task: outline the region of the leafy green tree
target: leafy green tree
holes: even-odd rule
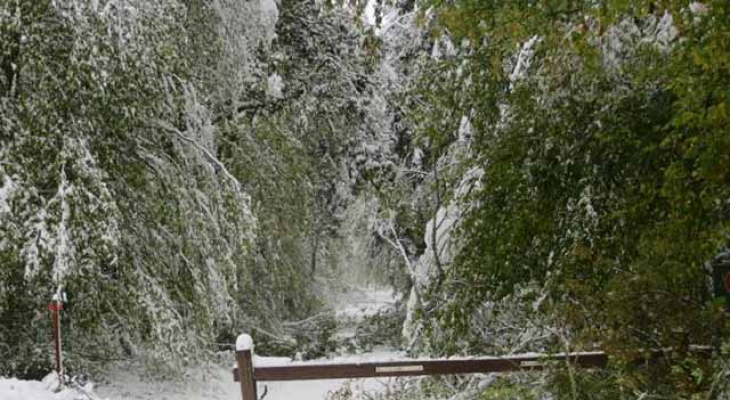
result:
[[[651,2],[486,2],[433,2],[442,30],[456,41],[469,43],[464,57],[440,63],[448,79],[431,83],[423,109],[456,117],[434,119],[421,129],[436,144],[452,145],[454,128],[442,123],[469,114],[474,133],[473,155],[462,162],[485,169],[481,185],[466,202],[469,212],[460,229],[461,252],[448,270],[444,288],[435,293],[433,310],[422,318],[438,317],[435,329],[451,333],[435,335],[447,349],[474,328],[474,313],[486,302],[499,300],[536,286],[546,297],[534,292],[522,299],[567,328],[567,340],[575,347],[607,349],[619,373],[613,382],[627,394],[651,393],[681,397],[713,393],[712,362],[691,351],[689,345],[721,343],[727,335],[727,318],[707,287],[710,274],[705,265],[727,247],[728,171],[727,156],[727,46],[720,38],[728,31],[726,2],[700,4]],[[654,363],[641,364],[648,349],[673,349]]]

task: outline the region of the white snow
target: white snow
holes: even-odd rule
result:
[[[285,357],[266,357],[254,355],[253,360],[253,364],[254,368],[272,367],[292,365],[292,359]]]
[[[191,369],[177,380],[161,381],[145,378],[125,367],[110,373],[111,383],[96,388],[97,398],[78,397],[79,400],[224,400],[237,400],[241,398],[240,385],[232,380],[232,364],[227,367],[220,367],[207,372],[202,369]],[[384,378],[347,380],[343,379],[282,382],[258,382],[258,393],[260,397],[266,391],[266,400],[325,400],[327,393],[336,391],[344,385],[348,385],[360,392],[381,390],[394,380]],[[277,358],[255,357],[254,362],[274,366],[284,361]],[[34,397],[11,398],[7,400],[76,400],[76,398]],[[356,358],[365,356],[353,356],[349,362],[355,362]],[[0,399],[5,400],[4,394],[0,389]]]
[[[467,143],[471,140],[472,134],[473,129],[469,117],[465,115],[463,115],[460,121],[460,124],[458,132],[458,140],[461,142]]]
[[[689,4],[690,11],[694,14],[702,16],[706,15],[708,10],[706,5],[700,2],[693,2]]]
[[[511,88],[521,79],[525,76],[532,62],[535,51],[535,46],[540,40],[538,36],[534,36],[526,41],[521,48],[518,55],[516,64],[510,76],[510,82]]]
[[[608,28],[602,39],[601,46],[605,65],[612,67],[619,67],[627,60],[631,59],[637,48],[642,44],[653,46],[657,49],[664,52],[670,51],[679,34],[670,12],[666,11],[661,18],[653,15],[640,22],[632,18],[625,18]],[[701,7],[690,5],[690,9],[701,11]]]
[[[60,208],[61,218],[56,230],[56,250],[53,269],[54,273],[54,281],[57,285],[61,285],[69,267],[69,262],[72,245],[68,227],[70,224],[70,206],[68,201],[68,197],[72,196],[73,186],[68,183],[63,167],[61,170],[61,183],[56,196],[60,202]]]
[[[427,287],[436,270],[436,260],[442,264],[448,264],[455,253],[456,245],[452,240],[453,230],[457,228],[463,212],[461,203],[470,192],[480,188],[480,180],[484,173],[483,169],[476,167],[468,171],[464,174],[453,195],[454,201],[438,209],[435,216],[427,222],[424,237],[426,248],[422,256],[417,260],[413,274],[414,285],[411,290],[407,304],[406,317],[402,332],[403,336],[409,339],[414,339],[420,328],[415,319],[415,311],[420,307],[419,291]]]
[[[332,300],[336,309],[336,315],[338,319],[349,318],[359,319],[374,315],[381,311],[390,307],[396,302],[396,294],[393,290],[374,287],[359,287],[355,288],[351,288],[348,294],[342,296],[338,296]]]
[[[50,231],[47,221],[49,218],[48,214],[44,208],[39,208],[34,217],[29,219],[26,223],[28,226],[34,240],[27,241],[24,247],[21,251],[21,254],[26,261],[25,276],[28,279],[35,276],[40,269],[41,252],[53,247],[54,243],[54,238]]]
[[[275,26],[278,20],[279,16],[279,12],[276,0],[260,0],[260,8],[267,26],[271,27]],[[275,36],[275,32],[271,32],[267,38],[269,41]]]
[[[441,59],[441,52],[439,46],[439,42],[437,38],[434,42],[431,53],[431,58],[435,60],[437,60]]]
[[[270,96],[278,99],[283,97],[283,93],[284,85],[282,77],[278,73],[273,73],[268,77],[267,82],[267,91]]]
[[[644,40],[657,46],[660,50],[665,51],[670,50],[673,43],[676,39],[678,35],[678,31],[675,27],[672,14],[668,11],[665,11],[664,15],[658,20],[654,26],[647,30],[646,35],[649,35]]]
[[[11,180],[9,176],[6,175],[3,180],[3,183],[0,187],[0,214],[4,213],[8,213],[11,211],[8,199],[13,192],[16,186],[13,180]]]
[[[251,336],[247,334],[242,334],[238,336],[236,343],[236,350],[239,351],[249,350],[253,350],[253,340]]]
[[[374,26],[376,23],[376,12],[375,8],[376,4],[376,0],[368,0],[365,7],[362,20],[364,23],[370,26]]]
[[[132,368],[128,366],[121,366],[114,370],[110,371],[109,376],[110,383],[103,386],[99,386],[96,391],[99,397],[109,400],[234,400],[241,399],[240,386],[233,381],[232,371],[231,367],[225,368],[221,367],[207,372],[202,368],[191,368],[184,373],[170,380],[162,380],[141,376],[136,368]],[[233,361],[233,354],[230,359]]]
[[[129,366],[121,366],[109,373],[110,383],[97,388],[96,392],[99,397],[106,400],[231,400],[241,399],[240,386],[233,381],[232,370],[234,366],[234,357],[232,353],[229,362],[224,365],[206,370],[204,366],[189,369],[175,380],[160,381],[139,376],[137,369]],[[390,384],[395,382],[394,378],[370,378],[366,379],[353,379],[317,380],[282,382],[266,382],[258,383],[258,392],[260,396],[266,391],[266,400],[324,400],[329,392],[334,392],[347,385],[354,391],[359,393],[385,390]],[[253,360],[255,368],[289,365],[310,365],[340,363],[358,363],[402,359],[405,354],[381,347],[370,353],[334,357],[329,359],[317,360],[305,362],[295,361],[280,357],[264,357],[255,355]],[[27,398],[20,397],[29,400],[76,400],[76,398],[35,397]],[[5,400],[4,393],[0,389],[0,399]],[[90,399],[80,397],[85,400],[97,400],[96,396]],[[19,400],[20,398],[11,398],[9,400]]]
[[[13,378],[0,378],[0,400],[95,400],[100,399],[93,394],[93,384],[89,383],[83,386],[67,387],[57,392],[58,382],[57,375],[53,372],[41,381],[32,381],[20,380]]]
[[[289,382],[280,382],[258,383],[258,392],[260,396],[266,390],[267,393],[266,400],[324,400],[328,394],[339,390],[345,386],[349,386],[353,394],[353,399],[365,399],[372,398],[372,393],[385,391],[395,383],[394,378],[375,378],[371,379],[359,379],[347,380],[343,379],[331,380],[320,380]],[[370,393],[370,395],[364,395],[364,393]]]

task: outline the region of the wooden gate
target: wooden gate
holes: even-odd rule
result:
[[[542,354],[499,357],[433,360],[408,360],[381,362],[343,363],[306,363],[276,366],[266,366],[254,367],[253,362],[253,341],[249,335],[240,335],[237,341],[237,367],[233,370],[235,382],[240,382],[243,400],[257,400],[256,382],[356,378],[412,376],[508,372],[527,370],[542,370],[548,363],[559,362],[567,362],[578,368],[604,368],[609,358],[602,352],[589,352],[546,355]]]

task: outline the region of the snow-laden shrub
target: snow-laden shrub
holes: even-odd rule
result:
[[[88,1],[8,1],[0,4],[0,33],[2,40],[0,91],[0,312],[0,374],[34,375],[51,367],[51,340],[46,305],[56,290],[67,291],[69,302],[61,318],[69,367],[100,364],[113,359],[141,356],[166,362],[189,362],[214,348],[217,333],[254,317],[257,312],[241,307],[251,280],[246,264],[255,225],[248,195],[239,181],[218,159],[218,128],[212,123],[225,91],[241,74],[229,73],[234,64],[243,70],[250,68],[250,52],[267,34],[248,28],[243,37],[224,37],[229,31],[220,24],[240,26],[262,13],[247,13],[256,6],[218,1],[212,9],[199,2],[120,0]],[[194,43],[200,36],[210,39],[203,47]]]

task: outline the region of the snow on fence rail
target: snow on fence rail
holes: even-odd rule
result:
[[[604,368],[609,360],[604,352],[586,352],[549,355],[539,354],[532,354],[503,357],[494,357],[463,359],[421,360],[408,360],[354,363],[296,363],[281,365],[269,365],[255,366],[253,360],[253,341],[249,335],[240,335],[237,342],[237,368],[233,369],[234,381],[240,382],[243,400],[258,400],[256,389],[256,381],[282,381],[328,379],[386,377],[507,372],[526,370],[541,370],[552,362],[569,362],[572,366],[582,368]]]

